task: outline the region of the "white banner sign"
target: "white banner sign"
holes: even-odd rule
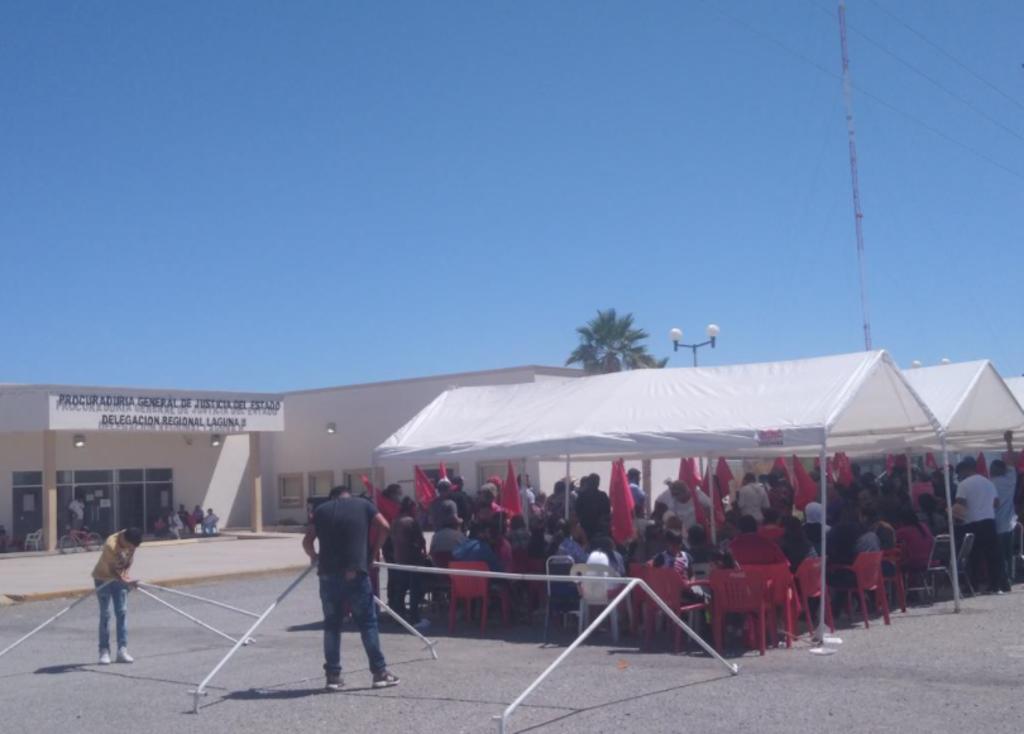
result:
[[[284,431],[284,404],[280,397],[242,397],[230,395],[218,396],[204,396],[115,393],[62,393],[49,395],[49,427],[54,430],[96,430],[232,433],[265,431],[275,432]]]

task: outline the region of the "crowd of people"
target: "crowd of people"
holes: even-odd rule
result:
[[[512,517],[498,503],[500,479],[492,478],[471,497],[460,477],[438,481],[436,498],[425,508],[411,498],[402,498],[400,485],[391,485],[383,492],[396,506],[391,537],[384,547],[385,559],[407,565],[446,564],[449,560],[485,562],[490,570],[522,572],[540,568],[551,556],[567,556],[580,563],[602,562],[623,576],[632,562],[671,567],[688,579],[705,576],[712,565],[735,567],[786,562],[794,572],[806,558],[820,556],[823,537],[827,539],[830,566],[850,566],[862,552],[889,551],[883,564],[884,574],[925,572],[932,558],[935,536],[950,533],[942,470],[927,471],[895,462],[881,478],[852,464],[845,483],[827,476],[827,516],[819,500],[796,509],[794,488],[785,472],[776,470],[764,475],[746,474],[735,491],[724,490],[724,516],[717,523],[714,544],[706,522],[715,515],[710,498],[700,487],[675,479],[648,504],[638,469],[630,469],[628,479],[635,506],[634,537],[628,544],[616,544],[611,537],[611,504],[597,474],[556,482],[549,497],[533,489],[526,480],[521,497],[523,514]],[[969,532],[974,538],[968,573],[974,587],[998,594],[1010,589],[1013,528],[1022,494],[1011,434],[1007,436],[1007,456],[991,463],[991,479],[981,475],[973,457],[957,463],[953,485],[953,537],[957,547]],[[393,572],[388,594],[390,605],[416,624],[421,624],[420,607],[426,582],[422,574]],[[839,571],[830,574],[830,583],[843,587],[849,580]],[[809,472],[817,487],[820,479],[817,468]],[[428,546],[423,530],[434,530]]]
[[[169,510],[161,517],[157,517],[153,523],[153,532],[156,537],[173,537],[177,539],[188,536],[212,536],[219,534],[219,523],[220,519],[214,512],[212,508],[208,508],[205,513],[200,505],[196,505],[190,513],[182,503],[177,511]]]

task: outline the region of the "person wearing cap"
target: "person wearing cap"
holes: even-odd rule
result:
[[[999,549],[995,518],[996,509],[999,503],[998,490],[989,479],[977,473],[976,459],[968,456],[958,463],[956,469],[958,480],[955,503],[959,506],[963,515],[962,533],[974,533],[974,543],[970,557],[972,582],[976,581],[978,568],[985,563],[988,571],[989,593],[1003,593],[1009,590]]]
[[[430,504],[428,508],[428,515],[430,526],[435,530],[441,527],[445,518],[449,517],[453,514],[458,514],[458,509],[456,503],[450,498],[452,486],[451,482],[446,478],[442,478],[436,484],[438,495]]]

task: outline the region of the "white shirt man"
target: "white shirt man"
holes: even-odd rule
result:
[[[998,499],[998,493],[996,488],[990,480],[979,474],[972,474],[959,482],[956,494],[956,501],[966,507],[964,522],[968,524],[995,519],[995,510]]]
[[[680,519],[684,532],[690,527],[698,524],[693,499],[694,494],[684,484],[681,492],[679,486],[682,482],[673,482],[668,489],[655,499],[655,505],[664,505],[667,509],[667,514],[672,514]],[[705,514],[709,512],[711,508],[710,499],[702,492],[698,490],[695,494],[701,504]]]
[[[760,525],[763,521],[763,510],[768,509],[770,504],[767,492],[762,484],[751,474],[744,476],[745,483],[737,491],[737,507],[742,515],[751,515]]]

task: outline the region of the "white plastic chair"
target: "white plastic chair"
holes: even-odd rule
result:
[[[37,551],[41,550],[42,534],[42,529],[27,534],[24,539],[23,548],[26,551],[33,550]]]
[[[591,607],[604,607],[609,605],[609,590],[612,586],[602,582],[588,581],[584,580],[578,583],[580,591],[580,604],[578,634],[582,634],[583,630],[589,625],[589,611]],[[570,571],[571,576],[588,576],[615,577],[619,576],[609,566],[594,564],[577,564],[573,565]],[[612,610],[610,616],[612,640],[617,643],[619,639],[618,608]]]

